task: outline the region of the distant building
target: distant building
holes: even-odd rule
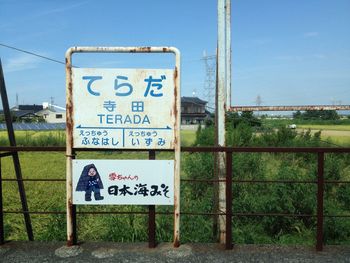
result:
[[[48,109],[44,109],[36,113],[37,115],[42,117],[47,123],[65,123],[66,121],[66,112],[62,110],[59,110],[51,108],[46,108]]]
[[[43,105],[38,105],[34,104],[32,105],[19,105],[12,108],[11,107],[11,111],[30,111],[34,113],[35,113],[43,109]]]
[[[181,97],[181,124],[185,125],[196,124],[204,124],[206,119],[210,118],[210,113],[206,110],[206,106],[207,102],[202,100],[197,97]]]
[[[48,123],[65,123],[66,119],[66,114],[64,108],[51,105],[47,103],[43,103],[43,105],[19,105],[11,108],[11,113],[17,121],[28,122],[38,122],[43,120]]]
[[[18,105],[10,109],[11,113],[15,118],[17,121],[28,122],[35,122],[40,120],[39,116],[35,114],[43,109],[43,106],[41,105],[37,105],[33,104],[35,105]]]

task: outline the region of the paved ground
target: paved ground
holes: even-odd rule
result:
[[[216,244],[188,244],[182,245],[178,248],[173,248],[171,244],[167,243],[160,244],[154,249],[149,249],[146,243],[83,243],[78,246],[68,247],[62,242],[9,242],[4,245],[0,246],[0,262],[108,262],[149,262],[153,263],[164,262],[199,262],[203,263],[208,262],[212,263],[229,262],[326,262],[350,262],[350,247],[332,246],[325,247],[324,252],[315,252],[314,248],[295,246],[282,247],[272,246],[258,246],[254,245],[235,246],[233,250],[228,251]]]

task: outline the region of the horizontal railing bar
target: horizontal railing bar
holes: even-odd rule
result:
[[[299,214],[281,213],[234,213],[231,215],[239,217],[241,216],[243,217],[247,216],[248,217],[252,217],[256,216],[258,217],[265,216],[277,216],[294,217],[317,217],[317,215],[303,214]]]
[[[314,180],[233,180],[233,182],[238,183],[284,183],[288,184],[299,183],[306,183],[315,184],[318,182]]]
[[[317,181],[311,180],[233,180],[233,182],[238,183],[286,183],[290,184],[297,183],[317,183]],[[20,179],[4,178],[1,180],[5,182],[7,181],[14,182],[18,181],[33,182],[51,182],[53,181],[64,182],[67,180],[65,179],[60,179],[56,178],[52,179],[32,179],[28,178]],[[181,179],[181,182],[203,182],[212,183],[225,182],[225,180],[216,180],[194,179]],[[343,183],[347,184],[350,183],[350,181],[343,181],[329,180],[325,180],[326,185],[327,184],[339,184]]]
[[[181,150],[185,152],[239,152],[244,153],[248,152],[252,153],[257,152],[276,153],[280,152],[289,153],[317,153],[321,152],[330,153],[350,153],[350,147],[317,147],[319,148],[313,147],[299,147],[295,148],[287,147],[213,147],[209,147],[182,147]]]
[[[330,180],[325,180],[324,183],[327,184],[336,184],[343,183],[347,184],[350,183],[350,181],[344,181]]]
[[[200,182],[215,183],[222,182],[226,182],[226,180],[225,179],[221,180],[216,180],[208,179],[210,180],[202,179],[181,179],[181,182]]]
[[[280,152],[289,153],[317,153],[321,152],[328,153],[350,153],[350,147],[292,147],[228,147],[202,146],[200,147],[181,147],[181,151],[186,152],[238,152],[245,153],[249,152],[252,153],[265,152],[267,153],[272,152],[276,153]],[[51,151],[61,151],[63,152],[67,149],[63,146],[1,146],[0,151],[6,151],[11,152],[24,151],[22,152],[31,151],[44,151],[42,152]],[[95,148],[97,149],[74,148],[75,151],[88,151],[92,152],[97,151],[115,151],[124,152],[122,151],[131,152],[129,151],[138,152],[147,152],[155,149],[113,149]],[[168,151],[174,151],[171,149],[156,149],[157,152]]]
[[[317,181],[313,180],[233,180],[233,182],[238,183],[286,183],[290,184],[297,183],[317,183]],[[35,179],[25,178],[21,179],[7,178],[0,179],[5,182],[7,181],[14,182],[18,181],[35,182],[49,182],[53,181],[64,182],[67,180],[65,179],[60,179],[56,178],[52,179]],[[202,182],[213,183],[224,182],[227,180],[216,180],[194,179],[181,179],[181,182]],[[346,184],[350,183],[350,181],[343,181],[329,180],[325,180],[326,185],[327,184],[342,184],[342,183]]]
[[[148,211],[118,211],[120,212],[112,211],[77,211],[76,214],[107,214],[141,214],[148,215]]]
[[[64,152],[66,149],[66,147],[60,146],[1,146],[0,149],[0,151],[19,152],[17,151],[29,152],[33,152],[40,151],[44,152],[55,151],[59,151]]]
[[[78,211],[75,213],[83,215],[90,214],[94,215],[103,214],[141,214],[148,215],[148,211]],[[51,214],[66,214],[66,211],[3,211],[4,214]],[[156,214],[161,215],[173,215],[173,212],[156,212]],[[217,214],[220,215],[222,214]]]
[[[151,151],[168,152],[172,152],[175,150],[171,149],[151,149],[153,148],[147,149],[114,149],[96,148],[72,148],[77,152],[97,152],[106,151],[121,152],[125,151],[126,152],[147,152]]]
[[[290,184],[297,183],[306,183],[315,184],[318,182],[315,180],[232,180],[232,182],[237,183],[286,183]],[[227,180],[216,180],[194,179],[181,179],[181,182],[202,182],[213,183],[220,182],[224,182]],[[325,183],[330,184],[346,183],[350,183],[350,181],[345,181],[329,180],[325,180]]]
[[[31,182],[44,181],[42,182],[60,181],[64,182],[67,180],[65,179],[28,179],[30,178],[26,179],[25,178],[23,179],[14,179],[8,178],[4,178],[0,180],[5,181],[26,181]]]
[[[256,217],[267,216],[275,216],[296,217],[317,217],[317,215],[303,214],[278,213],[244,213],[234,212],[231,216],[240,217],[251,217],[258,216]],[[77,214],[85,215],[90,214],[94,215],[103,214],[141,214],[148,215],[148,211],[76,211]],[[66,214],[66,211],[3,211],[4,214],[24,214],[22,213],[31,214]],[[199,216],[209,216],[226,215],[226,213],[214,213],[192,212],[181,212],[182,215]],[[349,218],[350,218],[350,215],[324,215],[324,217]],[[156,214],[161,215],[173,215],[173,212],[156,212]]]
[[[66,214],[66,212],[64,211],[3,211],[4,214]]]

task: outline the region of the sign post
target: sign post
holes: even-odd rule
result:
[[[175,47],[74,47],[67,50],[66,54],[67,138],[66,144],[67,172],[67,246],[76,244],[75,230],[73,226],[75,214],[75,204],[115,204],[174,205],[174,246],[179,247],[180,193],[180,53]],[[72,68],[72,54],[79,52],[112,53],[175,53],[175,69],[122,69]],[[139,149],[149,151],[164,149],[172,149],[175,153],[174,160],[164,161],[129,160],[125,161],[89,160],[74,160],[74,150],[84,149]]]

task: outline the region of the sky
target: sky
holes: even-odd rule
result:
[[[256,99],[259,95],[263,105],[281,105],[350,104],[350,0],[231,0],[232,32],[232,98],[231,105],[256,105]],[[87,0],[76,1],[60,0],[0,0],[0,43],[42,55],[63,62],[66,50],[72,46],[175,46],[181,51],[181,96],[196,96],[207,101],[205,89],[206,73],[203,58],[203,51],[208,55],[215,55],[217,40],[217,0],[127,0],[101,1]],[[0,46],[0,53],[10,105],[15,106],[17,93],[20,104],[40,104],[53,98],[55,105],[65,106],[65,69],[64,65]],[[113,68],[174,68],[174,56],[170,54],[88,54],[74,54],[73,65],[80,67]]]

